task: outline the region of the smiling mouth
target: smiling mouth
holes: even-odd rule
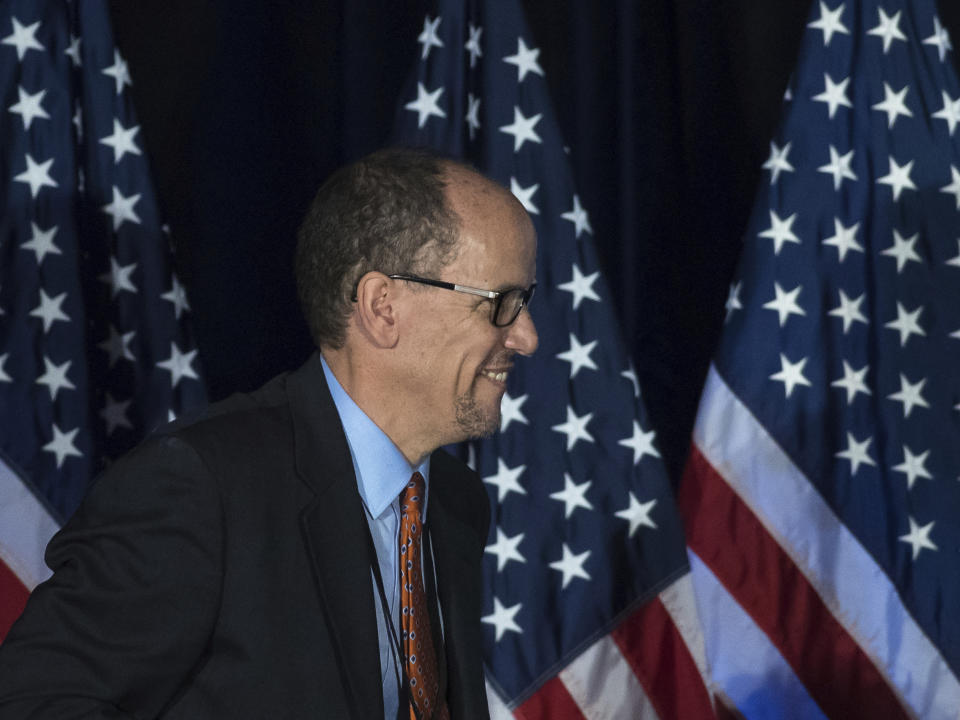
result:
[[[484,370],[479,374],[497,383],[504,384],[506,381],[510,370],[502,370],[498,371],[494,370]]]

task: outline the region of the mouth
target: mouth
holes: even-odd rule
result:
[[[480,375],[498,384],[505,385],[509,372],[510,368],[498,369],[484,369],[480,371]]]

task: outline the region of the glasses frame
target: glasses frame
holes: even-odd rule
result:
[[[514,323],[522,310],[529,305],[537,285],[534,281],[529,288],[511,288],[501,291],[489,290],[411,275],[403,274],[389,274],[388,278],[422,284],[448,290],[482,297],[493,302],[493,308],[490,318],[490,323],[496,327],[508,327]],[[522,294],[520,304],[514,316],[506,323],[498,324],[496,320],[503,302],[503,298],[508,294],[519,290]]]

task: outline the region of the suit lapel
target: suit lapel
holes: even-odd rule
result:
[[[324,610],[342,684],[354,718],[361,720],[383,716],[379,649],[370,571],[372,561],[365,535],[369,532],[364,515],[346,437],[327,386],[319,355],[315,354],[303,367],[288,377],[287,390],[294,428],[294,448],[297,470],[304,483],[312,489],[316,498],[301,513],[301,526],[305,542],[313,561],[314,577]]]

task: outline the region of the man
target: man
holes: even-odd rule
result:
[[[493,432],[499,426],[499,405],[515,355],[530,355],[537,346],[536,330],[526,308],[534,288],[536,239],[530,219],[510,193],[465,166],[419,151],[386,149],[338,172],[321,188],[300,231],[296,262],[297,286],[319,353],[293,374],[280,376],[252,394],[233,397],[209,409],[203,418],[158,432],[96,481],[81,509],[47,548],[53,578],[37,588],[0,651],[0,719],[15,718],[481,718],[487,716],[481,657],[481,559],[490,517],[486,495],[476,475],[437,447]]]

